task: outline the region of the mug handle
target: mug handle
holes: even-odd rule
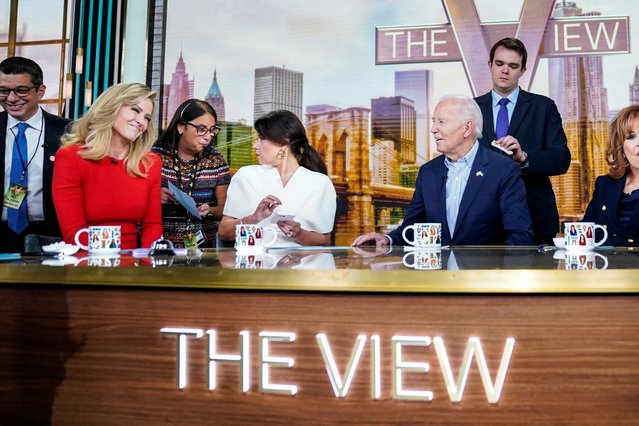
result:
[[[595,224],[595,230],[597,229],[601,229],[604,233],[604,237],[599,241],[595,241],[594,243],[595,247],[602,245],[607,239],[608,237],[608,233],[606,227],[605,227],[601,225]]]
[[[263,230],[266,231],[268,230],[272,232],[273,233],[273,237],[270,241],[266,242],[263,242],[263,246],[266,247],[270,246],[271,245],[276,241],[277,237],[277,233],[275,229],[271,227],[264,227]]]
[[[278,262],[276,257],[267,253],[266,252],[263,256],[263,269],[272,269],[276,266]],[[265,261],[268,257],[271,265],[267,265]]]
[[[75,244],[84,250],[87,251],[89,250],[89,247],[84,245],[80,243],[79,238],[82,233],[85,232],[88,234],[88,228],[85,228],[81,229],[76,233],[74,238]]]
[[[403,264],[408,267],[410,268],[414,268],[415,267],[415,263],[409,263],[407,262],[407,258],[411,255],[415,256],[415,253],[413,252],[407,252],[409,253],[405,254],[402,260]],[[415,258],[414,259],[415,261]]]
[[[607,269],[608,267],[608,261],[606,256],[602,255],[599,253],[593,253],[595,254],[594,269]],[[596,257],[599,257],[603,259],[604,265],[602,268],[597,268],[596,265]]]
[[[74,266],[80,266],[81,263],[85,261],[88,263],[88,261],[89,257],[84,257],[74,262]]]
[[[409,225],[404,228],[402,232],[402,238],[409,244],[414,246],[416,241],[416,237],[414,240],[410,241],[406,236],[406,232],[408,229],[412,229],[415,230],[415,226],[413,225]]]

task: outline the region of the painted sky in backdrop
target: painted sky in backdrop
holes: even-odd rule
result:
[[[434,64],[375,65],[375,41],[374,30],[376,26],[442,24],[447,22],[442,2],[438,0],[371,1],[367,0],[325,0],[321,2],[305,0],[169,0],[165,57],[165,83],[169,82],[181,50],[189,73],[195,80],[195,96],[203,99],[211,83],[215,67],[218,74],[218,81],[225,99],[227,120],[235,121],[243,118],[252,121],[253,107],[254,70],[261,67],[281,66],[304,73],[304,106],[325,103],[345,108],[355,106],[370,107],[370,98],[394,95],[394,70],[429,69],[434,71],[434,100],[448,93],[471,93],[461,62]],[[611,109],[618,109],[628,103],[628,87],[634,75],[635,66],[639,64],[639,31],[633,31],[631,42],[632,54],[604,56],[604,75]],[[629,15],[631,30],[639,24],[639,2],[580,0],[576,3],[584,12],[597,11],[604,16]],[[524,0],[475,0],[481,21],[518,20]],[[547,94],[547,63],[542,58],[531,89],[541,94]]]

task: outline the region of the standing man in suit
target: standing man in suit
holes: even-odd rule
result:
[[[402,230],[409,225],[428,222],[442,224],[442,245],[485,244],[533,245],[531,220],[526,202],[525,190],[519,167],[511,160],[481,146],[477,140],[482,135],[482,115],[476,103],[471,98],[463,96],[448,96],[441,99],[436,106],[433,114],[431,131],[434,136],[438,151],[443,154],[423,165],[419,171],[414,194],[402,225],[387,235],[371,232],[355,238],[352,245],[357,246],[374,241],[377,246],[393,244],[404,245]]]
[[[45,93],[46,87],[43,83],[43,74],[39,65],[30,59],[21,57],[12,57],[0,62],[0,105],[4,110],[0,115],[0,160],[3,172],[0,176],[0,185],[3,189],[2,206],[2,214],[0,224],[0,252],[21,252],[24,248],[24,236],[28,234],[55,236],[61,236],[52,200],[51,187],[55,154],[60,144],[60,138],[69,120],[47,113],[38,106]]]
[[[565,174],[569,168],[571,157],[563,127],[561,117],[555,104],[550,98],[524,91],[518,85],[520,78],[526,70],[527,51],[523,43],[515,38],[503,38],[492,47],[488,64],[492,76],[493,88],[490,92],[475,99],[481,110],[484,121],[481,143],[490,149],[492,141],[511,152],[508,156],[520,167],[526,188],[528,204],[533,223],[534,238],[537,244],[552,244],[552,239],[559,230],[559,217],[555,197],[549,176]]]

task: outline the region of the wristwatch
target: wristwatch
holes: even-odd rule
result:
[[[525,156],[525,157],[524,161],[520,163],[520,169],[522,169],[523,170],[528,168],[529,167],[529,163],[528,154],[524,151],[522,151]]]

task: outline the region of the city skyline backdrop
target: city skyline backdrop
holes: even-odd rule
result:
[[[205,41],[216,46],[207,56],[199,48],[188,52],[181,41],[176,67],[171,67],[169,41],[172,22],[168,22],[165,68],[165,106],[178,104],[189,97],[204,98],[224,108],[226,120],[218,144],[233,168],[255,162],[250,152],[251,126],[254,119],[271,110],[283,108],[293,110],[305,124],[311,144],[322,154],[338,193],[337,242],[343,245],[362,232],[386,229],[397,224],[410,200],[418,167],[436,154],[430,131],[430,114],[438,98],[449,93],[472,94],[461,62],[390,65],[375,65],[375,27],[406,25],[442,24],[447,22],[441,1],[408,1],[397,8],[384,1],[351,17],[354,4],[349,4],[329,26],[336,9],[328,8],[324,15],[315,15],[313,10],[299,11],[293,6],[269,21],[269,27],[249,28],[260,10],[274,4],[266,0],[246,13],[237,31],[223,32]],[[630,102],[630,87],[635,81],[636,57],[630,54],[541,59],[530,91],[550,96],[555,100],[563,118],[573,159],[567,175],[552,178],[562,220],[575,220],[581,217],[592,192],[595,177],[606,172],[604,153],[609,116]],[[631,24],[636,13],[625,8],[589,7],[592,2],[558,2],[552,17],[592,15],[610,16],[629,15]],[[492,0],[475,0],[481,21],[518,21],[523,1],[514,1],[499,9]],[[202,85],[191,65],[191,59],[195,69],[205,63],[212,67],[209,80]],[[184,87],[179,101],[167,95],[176,96],[176,87]],[[423,4],[439,5],[439,11],[433,7],[425,13]],[[235,70],[225,79],[224,69]],[[348,17],[352,18],[350,26],[344,24]],[[172,115],[170,106],[165,114]]]
[[[434,74],[432,101],[451,93],[471,94],[461,62],[375,66],[375,26],[441,24],[447,21],[441,0],[406,0],[399,5],[390,1],[369,2],[354,0],[346,3],[329,0],[320,4],[266,0],[260,2],[209,0],[192,1],[196,8],[182,8],[177,1],[169,1],[165,53],[165,83],[169,83],[173,65],[182,53],[194,85],[194,96],[204,98],[217,70],[217,78],[226,101],[226,119],[232,121],[245,120],[252,123],[254,69],[272,66],[282,67],[304,73],[304,94],[303,105],[328,104],[342,108],[370,106],[370,99],[383,96],[394,96],[394,71],[428,69]],[[639,62],[639,55],[634,52],[630,54],[608,55],[603,57],[604,85],[607,89],[609,108],[616,111],[628,103],[628,87],[634,76],[634,68]],[[495,0],[475,0],[476,6],[482,22],[495,21],[517,21],[524,1],[499,2]],[[626,3],[616,0],[603,3],[592,0],[582,0],[575,3],[586,12],[599,12],[604,16],[630,15],[631,29],[634,22],[639,22],[639,3]],[[531,88],[535,92],[548,95],[548,60],[542,58]],[[631,46],[639,44],[639,32],[631,32]],[[215,15],[215,10],[223,10],[224,20],[215,19]],[[197,28],[208,28],[200,33]]]

